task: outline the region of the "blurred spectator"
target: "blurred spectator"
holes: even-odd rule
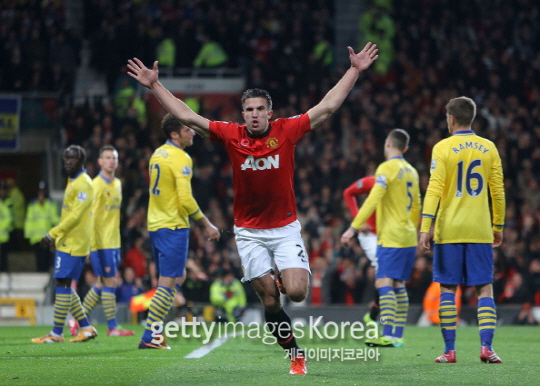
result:
[[[26,217],[24,227],[24,235],[29,241],[35,252],[37,272],[47,272],[52,268],[53,256],[49,248],[42,247],[40,241],[48,232],[52,228],[58,224],[59,220],[58,208],[56,202],[50,199],[48,193],[45,181],[41,181],[38,186],[37,197],[30,202],[27,209]]]
[[[523,325],[538,325],[538,321],[534,318],[534,316],[532,312],[532,308],[530,303],[524,303],[514,321],[513,320],[514,324]]]
[[[211,304],[224,310],[225,312],[225,321],[231,322],[235,322],[239,320],[243,314],[246,304],[246,295],[241,282],[237,279],[236,279],[231,271],[220,269],[218,273],[218,278],[210,285],[210,300]]]
[[[0,180],[0,272],[9,272],[9,258],[8,254],[9,250],[9,241],[10,233],[12,230],[13,218],[11,204],[11,200],[6,196],[8,195],[6,182],[4,180]]]
[[[196,68],[213,68],[222,67],[226,65],[228,58],[227,54],[220,43],[211,39],[205,32],[201,37],[201,47],[192,65]]]
[[[116,291],[117,303],[130,303],[132,297],[140,294],[144,292],[142,288],[142,283],[140,278],[136,277],[135,269],[131,267],[126,267],[124,270],[123,277],[118,282],[117,290]]]
[[[125,259],[123,265],[127,270],[128,268],[133,269],[136,278],[141,279],[148,273],[148,260],[143,250],[144,238],[140,234],[135,240],[131,248],[127,251]]]
[[[515,271],[506,282],[502,296],[498,299],[500,303],[515,304],[519,304],[532,301],[532,297],[530,292],[523,280],[523,276],[519,272]]]
[[[26,208],[26,199],[13,178],[8,178],[6,181],[8,198],[10,199],[13,218],[13,228],[10,237],[10,248],[14,251],[22,250],[24,238],[24,227]]]

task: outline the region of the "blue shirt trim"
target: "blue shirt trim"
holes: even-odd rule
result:
[[[180,149],[182,149],[181,147],[176,144],[171,140],[167,140],[166,143],[166,144],[176,147]]]
[[[474,131],[470,130],[464,130],[462,131],[458,131],[453,134],[454,135],[475,135]]]
[[[108,184],[111,184],[113,180],[111,180],[104,176],[101,172],[100,170],[99,176]]]
[[[75,174],[73,178],[70,178],[70,181],[72,181],[76,179],[79,175],[86,172],[86,169],[82,168],[84,169],[82,169],[78,172]]]

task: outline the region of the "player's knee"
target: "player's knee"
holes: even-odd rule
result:
[[[307,289],[297,287],[295,288],[287,289],[287,294],[290,300],[294,302],[301,302],[306,299],[307,295]]]

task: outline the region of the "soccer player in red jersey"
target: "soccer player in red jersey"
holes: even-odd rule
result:
[[[376,210],[367,220],[365,224],[360,228],[357,236],[359,243],[367,257],[376,271],[378,267],[376,252],[377,246],[376,219]],[[354,218],[358,212],[359,208],[357,200],[358,196],[368,196],[375,183],[375,176],[368,176],[357,180],[344,190],[343,197],[352,216]],[[376,321],[379,311],[379,298],[377,292],[371,304],[371,310],[365,314],[363,318],[364,323]]]
[[[222,144],[228,153],[233,168],[235,237],[244,272],[243,281],[249,281],[258,294],[265,309],[266,324],[281,347],[289,353],[291,360],[291,374],[307,374],[304,353],[298,346],[292,331],[291,320],[282,307],[278,288],[272,275],[274,263],[281,273],[282,285],[290,299],[298,303],[307,297],[310,272],[308,258],[301,236],[301,226],[297,219],[293,180],[295,145],[305,134],[318,126],[341,106],[362,71],[368,68],[378,56],[376,45],[369,43],[358,53],[348,46],[351,66],[340,80],[325,96],[320,102],[306,113],[293,117],[270,120],[273,113],[271,96],[263,89],[250,89],[245,91],[241,99],[244,124],[211,121],[195,113],[182,101],[172,95],[158,80],[158,62],[154,61],[152,69],[148,68],[137,58],[128,61],[129,75],[151,90],[163,106],[183,124],[193,129],[199,134]]]

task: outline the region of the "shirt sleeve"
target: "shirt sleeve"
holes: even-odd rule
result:
[[[295,145],[306,133],[311,131],[311,123],[308,114],[299,115],[287,118],[282,118],[275,121],[280,123],[283,125],[283,129],[286,130],[289,140]]]
[[[97,211],[99,211],[100,207],[100,202],[102,195],[102,191],[100,190],[97,182],[93,180],[92,182],[93,188],[93,194],[94,192],[92,203],[92,211],[95,218]],[[96,221],[94,221],[94,231],[95,233],[95,229],[102,226],[102,224],[100,224]]]
[[[493,158],[491,170],[491,177],[489,181],[489,186],[492,200],[493,222],[493,231],[502,231],[504,226],[505,216],[505,202],[504,179],[500,156],[494,145],[492,151],[496,154]]]
[[[63,235],[78,225],[83,217],[83,213],[91,208],[93,200],[93,194],[92,185],[90,184],[87,186],[78,186],[73,188],[76,190],[76,196],[73,202],[72,207],[67,216],[63,218],[57,226],[52,228],[49,232],[51,238],[55,239]]]
[[[238,130],[239,125],[231,122],[214,121],[210,121],[209,126],[209,137],[212,141],[220,143],[225,145],[227,134],[232,130]]]
[[[203,217],[203,215],[192,193],[191,184],[191,180],[192,170],[191,163],[186,163],[179,169],[175,168],[173,171],[176,184],[177,193],[179,201],[184,208],[186,212],[192,219],[197,220]]]
[[[411,211],[410,216],[411,220],[415,226],[416,230],[420,224],[421,200],[421,195],[419,185],[419,181],[418,174],[416,174],[417,182],[415,185],[415,189],[412,193],[413,195]]]
[[[351,227],[357,230],[362,226],[375,210],[378,204],[383,197],[386,193],[388,185],[388,181],[389,177],[384,171],[383,167],[380,166],[377,170],[375,176],[375,183],[369,194],[367,198],[358,212],[351,225]]]
[[[345,189],[343,193],[343,197],[352,216],[354,216],[359,212],[358,203],[356,197],[365,194],[369,194],[373,186],[374,181],[374,177],[366,177],[353,182],[349,187]]]
[[[433,153],[431,165],[431,173],[429,182],[424,201],[424,204],[422,214],[422,219],[421,232],[429,233],[431,227],[432,221],[435,217],[439,202],[443,194],[446,178],[446,169],[444,160],[441,154],[440,147],[436,145],[433,150]]]

